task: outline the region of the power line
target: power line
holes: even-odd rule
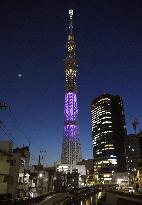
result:
[[[23,133],[23,131],[19,125],[19,123],[16,118],[15,115],[11,109],[10,106],[9,106],[5,103],[0,103],[0,109],[3,111],[7,110],[8,117],[11,121],[14,126],[15,129],[17,129],[15,130],[19,132],[21,137],[24,139],[26,139],[26,141],[28,141],[29,146],[31,150],[33,149],[39,152],[39,153],[43,152],[43,150],[33,142],[30,138],[31,137],[27,137],[25,133],[24,131]],[[4,134],[6,136],[17,146],[16,142],[15,144],[16,139],[14,139],[9,131],[1,120],[0,119],[0,123],[1,121],[3,125],[4,126],[0,127]],[[36,158],[32,153],[31,156],[37,160],[38,160],[37,156]],[[47,162],[44,159],[45,163]]]
[[[7,136],[10,141],[18,147],[18,146],[15,141],[15,139],[11,136],[12,135],[8,133],[10,132],[6,131],[8,130],[4,128],[6,127],[2,126],[2,123],[0,123],[0,128],[4,135]],[[2,121],[1,120],[1,122],[2,122]]]

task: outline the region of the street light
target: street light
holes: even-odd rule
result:
[[[42,178],[43,176],[43,174],[41,172],[39,175],[39,178]]]

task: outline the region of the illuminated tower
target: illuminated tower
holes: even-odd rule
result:
[[[73,14],[73,10],[69,10],[70,19],[68,39],[66,44],[67,52],[67,56],[64,61],[66,78],[65,87],[65,94],[64,115],[64,128],[63,139],[62,148],[61,159],[61,163],[66,164],[75,164],[80,161],[82,160],[81,152],[81,148],[79,134],[78,112],[77,96],[76,81],[76,74],[78,66],[78,64],[75,53],[75,48],[76,46],[74,41],[73,28],[72,20]]]

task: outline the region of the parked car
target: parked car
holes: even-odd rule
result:
[[[134,193],[136,191],[132,188],[134,187],[126,187],[124,190],[124,192],[129,193]]]

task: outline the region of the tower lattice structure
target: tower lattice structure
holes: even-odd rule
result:
[[[66,44],[67,52],[67,56],[64,61],[66,78],[65,87],[65,94],[64,115],[64,126],[63,139],[62,148],[61,159],[61,163],[66,164],[75,164],[80,161],[82,160],[81,148],[80,139],[79,127],[78,116],[77,92],[76,83],[76,74],[78,66],[78,64],[75,53],[75,49],[76,47],[74,39],[73,30],[73,26],[72,22],[73,18],[73,10],[69,10],[70,19],[68,40]]]

